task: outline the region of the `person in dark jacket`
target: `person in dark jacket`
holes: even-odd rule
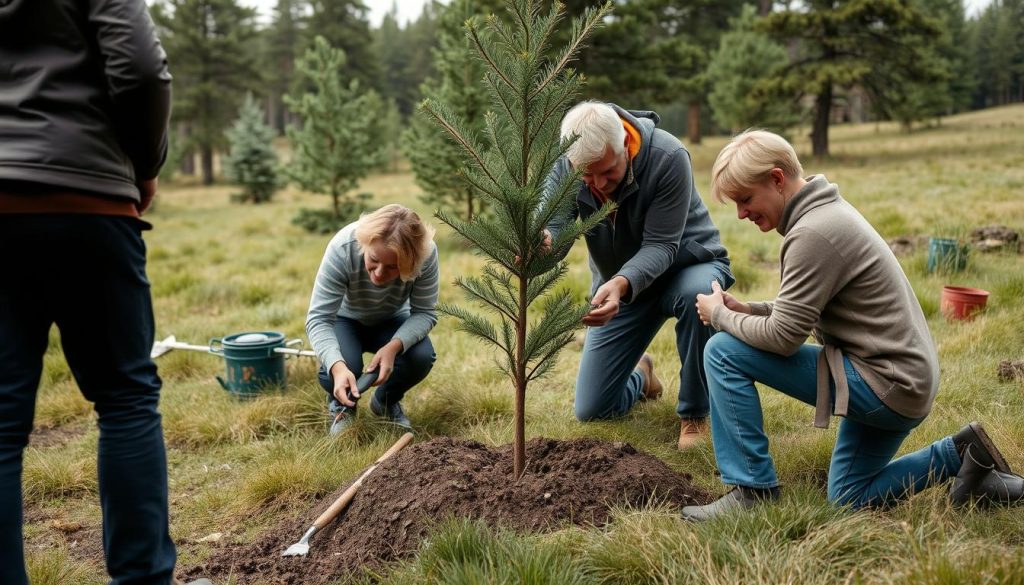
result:
[[[158,171],[165,159],[171,92],[166,60],[144,0],[0,0],[0,387],[0,584],[28,584],[23,556],[21,475],[23,454],[32,428],[35,402],[51,325],[56,323],[67,362],[84,396],[94,404],[99,428],[98,471],[106,567],[113,584],[171,584],[177,552],[169,534],[167,464],[158,403],[161,381],[149,354],[154,338],[154,322],[142,232],[152,227],[140,218],[156,192]]]
[[[676,344],[681,363],[677,408],[681,423],[678,447],[685,450],[707,435],[708,392],[703,369],[703,348],[713,331],[699,320],[692,302],[697,294],[710,292],[710,282],[716,280],[726,289],[734,283],[726,251],[693,181],[689,153],[675,137],[655,126],[661,120],[655,112],[633,112],[602,102],[582,102],[568,111],[561,124],[561,139],[577,138],[549,175],[548,184],[552,189],[575,169],[582,170],[582,181],[571,213],[550,223],[547,236],[556,236],[562,226],[578,217],[586,218],[611,201],[616,209],[585,237],[590,258],[593,308],[584,320],[588,329],[575,390],[575,415],[582,421],[623,415],[638,401],[658,397],[662,391],[646,348],[668,318],[675,317]]]

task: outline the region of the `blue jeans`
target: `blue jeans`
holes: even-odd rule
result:
[[[754,383],[759,382],[813,406],[816,398],[816,370],[821,346],[805,344],[792,356],[788,357],[757,349],[726,333],[720,333],[710,340],[704,353],[711,400],[712,439],[722,480],[725,484],[767,489],[779,485],[763,426],[761,405]],[[960,459],[949,436],[922,449],[892,460],[904,440],[924,418],[906,418],[885,406],[848,360],[844,359],[850,395],[847,416],[841,420],[828,474],[828,497],[831,502],[856,508],[890,504],[920,490],[954,476],[960,468]]]
[[[621,305],[619,313],[603,326],[588,328],[575,389],[575,416],[582,421],[610,418],[626,414],[642,395],[643,376],[635,366],[666,320],[672,317],[677,319],[675,329],[677,350],[681,364],[677,406],[677,414],[682,418],[704,418],[709,412],[708,389],[705,380],[703,353],[705,345],[715,330],[701,323],[695,309],[696,294],[711,292],[711,281],[717,279],[725,290],[735,282],[727,260],[722,259],[686,267],[660,278],[630,303]]]
[[[133,218],[81,215],[0,215],[0,496],[0,583],[14,585],[28,584],[23,560],[21,475],[23,452],[32,429],[35,402],[51,325],[58,325],[65,357],[84,396],[94,403],[99,429],[98,460],[99,493],[103,519],[103,543],[111,584],[170,584],[177,554],[168,532],[167,466],[160,414],[157,409],[161,381],[149,354],[155,337],[149,284],[145,272],[145,246],[140,232],[149,225]]]
[[[338,316],[335,325],[335,331],[345,363],[357,378],[363,373],[362,353],[367,352],[374,353],[389,342],[409,315],[405,315],[372,325],[365,325],[356,320]],[[384,405],[394,404],[401,401],[406,392],[426,377],[432,368],[437,355],[428,336],[396,356],[393,372],[388,380],[376,388],[377,401]],[[333,377],[321,366],[318,377],[320,385],[327,392],[329,404],[336,402],[333,396]]]

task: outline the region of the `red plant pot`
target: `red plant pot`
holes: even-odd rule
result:
[[[940,298],[940,308],[942,313],[947,319],[968,321],[973,319],[975,314],[985,308],[990,292],[975,288],[951,286],[943,286]]]

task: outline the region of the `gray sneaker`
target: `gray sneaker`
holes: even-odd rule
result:
[[[388,405],[382,404],[378,399],[378,394],[375,392],[370,404],[370,410],[375,415],[386,419],[401,427],[412,430],[411,422],[398,402]]]
[[[682,515],[684,519],[692,521],[706,521],[737,510],[748,510],[759,504],[777,500],[780,496],[780,487],[758,489],[739,486],[735,486],[732,490],[713,502],[702,506],[685,506],[682,510]]]

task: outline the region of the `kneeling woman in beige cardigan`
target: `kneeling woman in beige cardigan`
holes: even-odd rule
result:
[[[831,415],[842,416],[828,474],[828,499],[856,508],[889,504],[928,486],[956,477],[949,496],[958,504],[974,499],[988,503],[1008,504],[1024,501],[1024,479],[1015,475],[978,422],[915,452],[892,459],[906,437],[929,414],[940,381],[936,348],[914,291],[889,247],[860,213],[840,196],[837,185],[820,175],[805,177],[792,146],[777,134],[751,130],[734,138],[719,155],[713,168],[712,193],[718,200],[734,202],[739,219],[751,220],[763,233],[775,230],[782,236],[780,292],[774,302],[741,302],[714,285],[714,293],[696,297],[700,318],[722,332],[713,336],[704,351],[711,402],[712,437],[722,481],[736,488],[712,504],[684,508],[684,517],[701,520],[779,496],[779,481],[771,458],[755,381],[815,406],[815,426],[827,427]],[[811,333],[819,344],[803,343]]]

